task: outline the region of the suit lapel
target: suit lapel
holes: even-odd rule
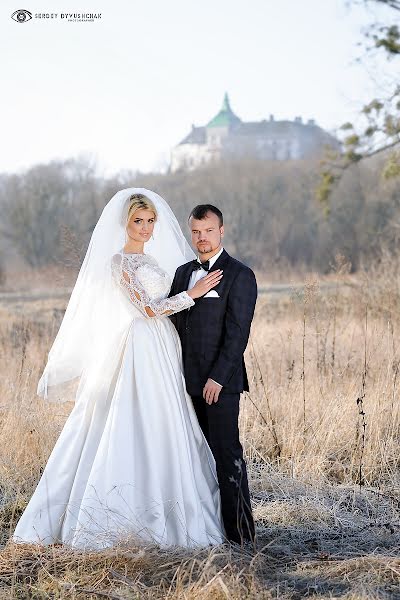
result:
[[[191,275],[192,271],[191,267],[191,263],[188,263],[185,268],[185,269],[182,274],[182,290],[188,290]]]
[[[224,270],[227,266],[229,262],[230,257],[228,253],[224,249],[220,256],[218,258],[212,266],[209,271],[210,272],[216,271],[216,270],[220,269]],[[215,291],[220,295],[221,287],[221,285],[223,290],[223,279],[212,289]]]
[[[228,261],[230,257],[226,250],[224,249],[221,254],[215,262],[211,268],[209,272],[210,272],[223,268],[223,267]]]

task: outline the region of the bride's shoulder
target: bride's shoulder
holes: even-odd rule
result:
[[[122,260],[122,252],[116,252],[111,258],[111,266],[114,267],[118,266],[121,264]]]
[[[155,258],[148,254],[126,253],[122,249],[112,256],[112,264],[116,265],[127,264],[134,266],[148,265],[157,266],[158,264]]]

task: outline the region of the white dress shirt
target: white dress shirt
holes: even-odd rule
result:
[[[201,268],[192,272],[189,282],[188,290],[192,289],[197,282],[208,274],[208,272],[202,268]],[[222,246],[219,252],[209,259],[209,270],[211,268],[222,253],[224,249]],[[222,388],[223,386],[214,380],[210,378],[211,380]],[[197,257],[198,262],[201,263],[200,257]]]
[[[203,268],[201,268],[192,272],[189,283],[189,285],[188,290],[192,289],[197,282],[208,274]],[[209,269],[212,269],[211,268],[222,253],[224,248],[222,246],[220,250],[220,251],[212,257],[209,260]],[[201,264],[201,261],[199,257],[197,257],[197,261]]]

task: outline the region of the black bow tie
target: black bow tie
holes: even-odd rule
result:
[[[210,266],[209,265],[209,260],[206,261],[201,263],[197,260],[193,260],[191,263],[191,266],[192,272],[198,269],[202,268],[206,271],[209,271]]]

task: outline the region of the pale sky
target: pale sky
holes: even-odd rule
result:
[[[37,163],[89,153],[97,158],[101,173],[109,175],[122,169],[150,170],[159,168],[169,160],[170,149],[190,131],[192,123],[203,126],[219,111],[225,90],[229,93],[232,109],[244,121],[260,120],[274,113],[275,119],[314,118],[321,127],[332,130],[355,116],[362,103],[374,93],[374,69],[354,62],[363,53],[356,43],[363,40],[362,27],[370,22],[374,14],[384,14],[383,10],[349,9],[345,0],[143,0],[2,0],[0,8],[1,101],[0,122],[0,172],[15,172]],[[25,9],[34,13],[58,13],[58,19],[36,19],[23,23],[12,21],[11,14],[17,9]],[[68,12],[93,12],[102,14],[102,18],[92,23],[62,21],[59,14]]]

